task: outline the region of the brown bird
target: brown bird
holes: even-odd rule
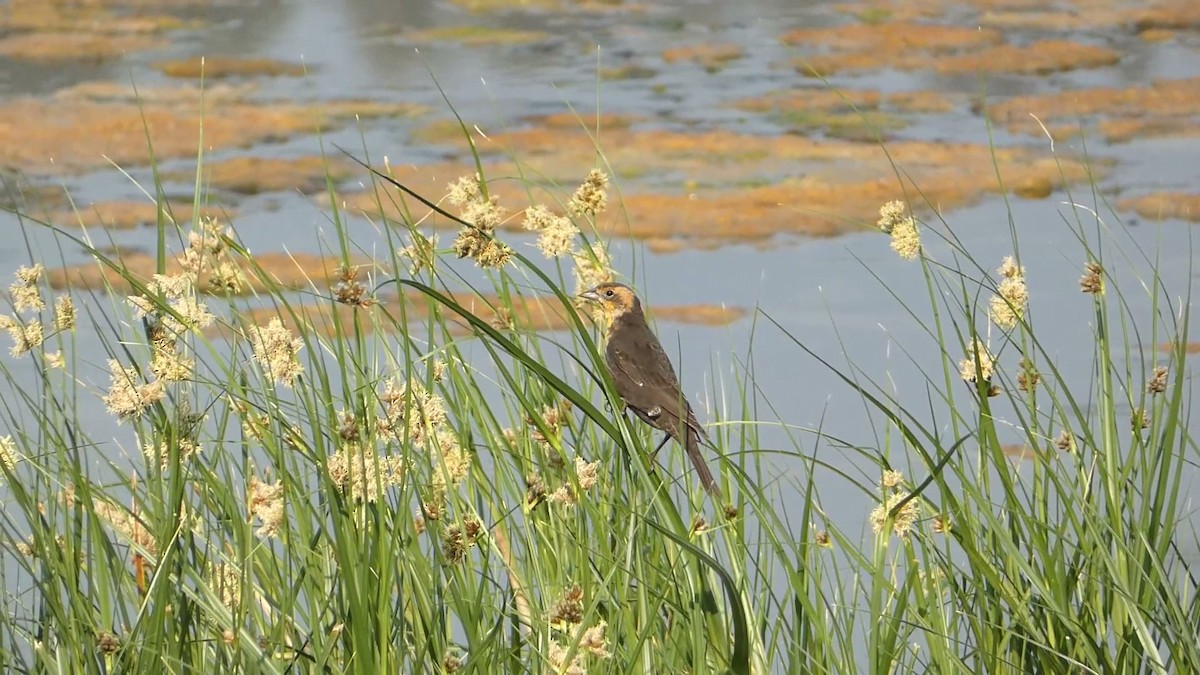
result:
[[[640,301],[629,287],[618,283],[604,283],[579,296],[602,306],[612,318],[606,336],[606,363],[614,382],[616,390],[629,410],[649,425],[668,434],[653,452],[658,451],[669,438],[674,438],[683,445],[703,487],[715,496],[720,496],[720,491],[699,450],[700,438],[708,439],[707,434],[697,422],[691,407],[683,393],[672,365],[665,351],[646,321]]]

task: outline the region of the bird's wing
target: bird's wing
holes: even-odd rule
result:
[[[681,391],[674,369],[664,349],[647,325],[632,323],[613,333],[607,349],[609,365],[618,392],[629,406],[652,418],[657,418],[659,423],[653,425],[678,435],[680,419],[690,424],[692,420],[691,410]]]

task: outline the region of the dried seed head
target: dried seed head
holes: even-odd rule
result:
[[[1021,359],[1021,369],[1017,377],[1018,387],[1020,391],[1028,393],[1033,393],[1040,381],[1040,374],[1037,370],[1032,361],[1027,359]]]
[[[1167,388],[1168,369],[1163,366],[1156,366],[1152,376],[1147,383],[1147,392],[1151,394],[1161,394],[1165,392]]]
[[[342,411],[339,416],[338,437],[345,442],[353,442],[361,439],[360,426],[358,420],[354,413],[349,411]]]
[[[410,243],[397,251],[399,256],[408,260],[410,275],[416,276],[424,269],[433,269],[436,259],[437,235],[427,237],[417,232],[413,232]]]
[[[932,518],[931,527],[933,534],[943,534],[949,531],[949,524],[947,518],[943,515],[938,514]]]
[[[468,545],[462,529],[458,524],[448,526],[443,535],[442,546],[443,554],[450,564],[457,564],[463,561],[466,556]]]
[[[1103,280],[1103,269],[1098,262],[1088,262],[1085,266],[1085,273],[1080,279],[1080,286],[1081,292],[1088,294],[1102,294],[1104,289]]]
[[[360,272],[358,267],[343,265],[339,272],[339,280],[332,289],[334,300],[338,303],[360,308],[369,307],[373,302],[366,288],[358,279]]]
[[[736,506],[731,503],[726,503],[723,507],[723,515],[727,521],[736,519],[740,515]]]
[[[1055,443],[1058,450],[1065,452],[1073,452],[1076,448],[1075,438],[1068,430],[1062,430],[1056,438]]]
[[[814,534],[814,543],[821,548],[832,548],[832,543],[831,538],[827,530],[822,529],[816,531]]]
[[[1150,427],[1150,418],[1148,412],[1142,408],[1134,409],[1131,415],[1131,426],[1136,433]]]
[[[118,652],[121,648],[121,642],[119,637],[113,633],[106,631],[99,631],[96,636],[96,642],[98,650],[105,655],[110,656]]]
[[[547,498],[547,491],[543,480],[538,474],[532,474],[526,478],[527,487],[525,500],[526,508],[531,509],[535,507]]]
[[[583,619],[583,602],[584,596],[582,588],[576,584],[565,589],[563,594],[552,610],[550,616],[551,625],[559,624],[578,625]]]

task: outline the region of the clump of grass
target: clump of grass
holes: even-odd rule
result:
[[[1022,265],[1015,229],[1010,250],[982,261],[900,199],[883,207],[879,227],[928,288],[928,310],[895,298],[923,329],[928,344],[904,346],[926,379],[922,403],[881,384],[888,374],[833,368],[865,404],[877,443],[782,427],[793,448],[773,451],[759,433],[774,408],[756,392],[753,349],[737,372],[734,411],[712,429],[729,503],[708,503],[674,456],[651,462],[649,429],[624,421],[595,344],[605,317],[580,314],[572,296],[617,274],[594,220],[614,204],[604,161],[576,186],[560,188],[557,203],[500,204],[478,156],[475,169],[440,195],[419,195],[372,168],[380,211],[406,214],[379,227],[381,242],[352,241],[336,207],[330,221],[340,272],[301,290],[282,287],[224,223],[199,219],[180,230],[159,217],[157,276],[139,279],[114,256],[65,231],[56,236],[85,249],[132,291],[50,296],[38,265],[20,270],[4,325],[12,337],[0,454],[7,508],[0,526],[7,588],[0,627],[0,658],[22,670],[147,671],[152,669],[371,672],[1037,672],[1061,670],[1187,672],[1200,668],[1195,577],[1186,554],[1184,473],[1196,460],[1184,386],[1187,301],[1172,304],[1151,263],[1143,319],[1108,271],[1103,221],[1076,219],[1081,302],[1091,306],[1092,374],[1084,379],[1059,369],[1057,345],[1037,330],[1040,269]],[[569,318],[567,331],[541,336],[520,321],[523,295],[535,293]],[[849,524],[824,509],[825,493],[847,486],[871,515]],[[865,477],[826,487],[816,476],[830,468],[819,451],[842,451]],[[767,459],[773,454],[807,469],[784,503]],[[537,238],[537,255],[499,238],[497,224],[518,217]],[[1015,431],[1036,458],[1028,478],[1015,475],[1005,448]],[[422,226],[434,211],[459,228],[448,245]],[[1147,363],[1141,345],[1156,345],[1166,333],[1175,347],[1161,362]],[[495,298],[485,317],[460,299]]]

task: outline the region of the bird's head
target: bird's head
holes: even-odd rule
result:
[[[609,315],[615,318],[631,311],[640,310],[640,302],[632,290],[627,285],[611,282],[601,284],[579,296],[581,298],[597,304]]]

